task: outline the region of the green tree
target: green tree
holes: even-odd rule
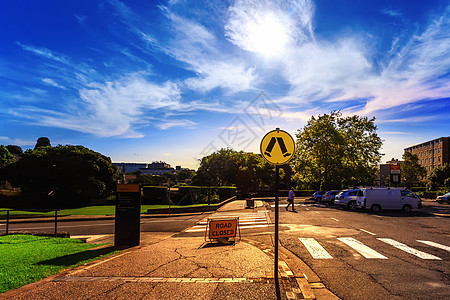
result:
[[[184,169],[177,173],[177,180],[184,180],[191,179],[195,176],[196,172],[194,170],[190,170]]]
[[[11,154],[20,155],[24,152],[23,151],[21,147],[17,145],[10,145],[6,146],[6,147]]]
[[[15,158],[14,157],[5,146],[1,145],[0,146],[0,169],[6,166],[15,162]]]
[[[199,185],[209,185],[220,186],[224,185],[235,186],[245,194],[258,189],[265,188],[269,188],[273,187],[275,172],[275,167],[266,162],[260,155],[252,153],[247,153],[242,151],[238,152],[231,149],[222,149],[202,158],[200,165],[194,178],[194,184]],[[284,172],[280,171],[280,177],[283,177]]]
[[[429,173],[427,178],[434,184],[438,186],[446,186],[445,183],[446,179],[450,179],[450,166],[447,164],[443,165],[440,165],[436,167]]]
[[[419,160],[417,155],[409,152],[405,152],[402,157],[403,157],[403,162],[401,165],[401,175],[406,184],[407,188],[411,188],[412,182],[415,181],[419,180],[424,177],[425,177],[427,172],[425,168],[419,164]]]
[[[36,206],[45,205],[55,205],[58,207],[84,205],[92,198],[104,198],[110,195],[114,192],[118,177],[118,168],[112,165],[110,158],[82,146],[60,145],[56,147],[39,147],[35,150],[28,150],[23,153],[21,160],[7,167],[7,175],[8,179],[14,186],[21,187],[24,194],[35,201]]]
[[[379,150],[383,142],[376,133],[377,127],[374,123],[375,118],[370,119],[366,117],[354,116],[343,117],[339,111],[334,111],[329,114],[320,115],[310,119],[305,127],[297,132],[296,151],[294,156],[295,174],[294,179],[302,186],[317,189],[338,189],[350,186],[366,184],[371,184],[374,179],[377,164],[381,157]]]
[[[41,137],[37,140],[34,150],[35,150],[41,147],[51,147],[51,145],[50,140],[46,137]]]

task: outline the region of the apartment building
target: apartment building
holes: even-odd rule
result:
[[[404,149],[405,152],[409,152],[418,155],[419,163],[426,168],[427,172],[428,173],[438,166],[450,163],[450,154],[449,149],[450,137],[440,137],[440,138],[414,145]]]

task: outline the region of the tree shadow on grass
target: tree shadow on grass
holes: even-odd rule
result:
[[[93,250],[88,250],[68,255],[66,255],[37,263],[37,265],[45,265],[64,266],[66,267],[74,265],[84,261],[90,260],[96,258],[100,258],[101,256],[109,254],[115,251],[120,250],[120,248],[111,246],[107,247]]]

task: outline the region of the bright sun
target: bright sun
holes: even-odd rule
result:
[[[269,57],[280,55],[289,40],[288,31],[282,23],[272,14],[267,14],[257,19],[253,22],[247,24],[247,32],[248,42],[253,51],[261,53],[266,56]]]

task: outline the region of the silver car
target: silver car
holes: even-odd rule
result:
[[[441,196],[438,196],[436,200],[436,201],[441,204],[445,202],[448,202],[446,203],[450,204],[450,192],[445,194]]]
[[[344,190],[342,191],[335,197],[334,204],[336,204],[344,207],[350,209],[355,207],[359,189],[347,189],[349,190]]]

